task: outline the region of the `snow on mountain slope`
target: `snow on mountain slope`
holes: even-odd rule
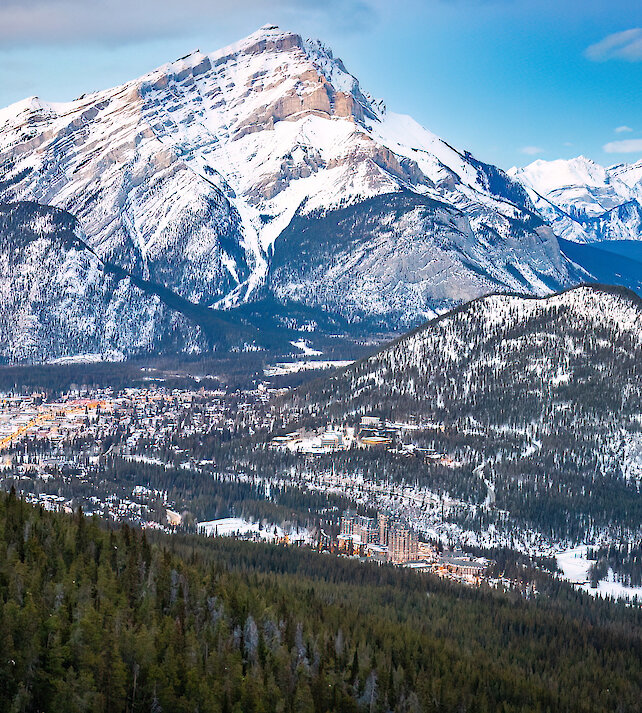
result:
[[[88,353],[114,358],[157,349],[163,344],[186,349],[204,347],[196,328],[180,315],[169,310],[158,297],[146,297],[127,279],[119,279],[103,270],[103,266],[76,236],[75,218],[65,211],[31,203],[0,204],[0,361],[45,361],[70,355]]]
[[[270,287],[278,297],[323,307],[340,313],[352,321],[378,320],[386,324],[409,325],[484,293],[503,291],[547,293],[555,290],[560,283],[551,267],[553,260],[560,262],[560,272],[567,270],[560,256],[549,255],[545,240],[516,222],[505,236],[487,225],[472,227],[469,217],[447,204],[408,191],[374,198],[332,212],[294,218],[280,237],[272,262]]]
[[[321,381],[303,386],[291,396],[290,407],[294,406],[302,417],[328,421],[358,420],[363,415],[380,415],[390,419],[444,425],[443,432],[429,431],[415,444],[444,453],[461,464],[461,476],[472,493],[478,481],[474,471],[481,463],[495,488],[497,507],[519,518],[520,526],[535,524],[541,531],[561,537],[595,537],[595,528],[626,525],[638,532],[642,465],[640,427],[642,420],[642,300],[625,289],[583,286],[544,299],[502,295],[490,296],[467,303],[384,347],[381,351]],[[497,527],[506,527],[498,511]]]
[[[375,317],[392,325],[410,323],[488,291],[516,291],[543,294],[577,282],[582,277],[561,255],[553,232],[535,215],[526,191],[503,172],[454,149],[407,117],[391,113],[361,89],[359,83],[325,45],[267,25],[241,42],[210,54],[196,52],[119,87],[94,93],[65,104],[48,103],[34,97],[0,111],[0,202],[32,201],[61,208],[76,217],[84,238],[98,256],[201,305],[231,307],[260,297],[268,288],[282,301],[294,299],[356,319]],[[325,242],[312,262],[296,247],[297,235],[317,233],[322,221]]]
[[[591,160],[581,156],[574,159],[548,161],[538,160],[521,169],[512,168],[508,173],[525,186],[533,203],[544,219],[550,222],[558,237],[579,242],[592,242],[604,240],[633,240],[642,238],[642,163],[605,168]]]
[[[606,185],[610,185],[609,176],[607,170],[590,159],[581,156],[570,160],[556,160],[552,161],[536,160],[517,174],[524,175],[526,180],[535,188],[544,195],[550,195],[563,188],[584,187],[588,189],[602,189]],[[603,197],[607,202],[615,196],[619,195],[626,200],[630,198],[629,191],[623,186],[616,184],[612,186],[612,192]],[[597,209],[598,213],[613,206],[613,204],[598,204],[599,193],[587,209],[592,210]]]
[[[609,174],[620,180],[633,189],[642,190],[642,159],[632,164],[618,164],[609,168]]]
[[[77,218],[91,246],[102,259],[110,259],[144,277],[167,282],[191,299],[198,300],[223,293],[226,284],[236,285],[238,276],[248,276],[247,256],[238,244],[238,217],[230,210],[227,200],[194,174],[170,147],[163,147],[143,120],[138,86],[134,84],[88,97],[66,105],[48,105],[35,99],[6,121],[0,132],[0,164],[3,176],[1,199],[5,201],[28,200],[63,208]],[[225,264],[232,259],[233,271]]]

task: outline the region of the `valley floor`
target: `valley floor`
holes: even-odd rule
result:
[[[324,537],[334,550],[342,508],[357,507],[363,512],[380,512],[404,522],[428,543],[486,551],[499,547],[513,547],[529,556],[555,558],[563,578],[593,595],[633,598],[642,590],[619,583],[610,569],[595,587],[590,586],[586,544],[573,546],[544,537],[531,528],[503,529],[492,524],[482,530],[465,529],[465,513],[484,511],[499,516],[493,486],[479,465],[474,472],[481,489],[475,501],[408,479],[409,467],[437,468],[451,479],[462,465],[450,455],[412,445],[416,433],[443,431],[444,425],[420,421],[384,422],[372,417],[354,428],[336,424],[296,431],[271,439],[263,435],[248,439],[248,430],[270,435],[282,425],[272,407],[283,391],[262,384],[257,389],[232,390],[205,388],[169,388],[156,381],[143,386],[120,389],[81,389],[48,399],[43,393],[4,394],[0,404],[0,451],[2,484],[8,489],[13,485],[32,502],[71,512],[81,505],[86,512],[169,532],[185,527],[208,534],[321,546]],[[429,557],[423,568],[455,579],[452,569],[439,566],[438,557]],[[218,444],[207,458],[203,447],[193,448],[204,439],[213,439]],[[232,446],[231,452],[222,451],[221,437]],[[385,479],[377,474],[389,467]]]

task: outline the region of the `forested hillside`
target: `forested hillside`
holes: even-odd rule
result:
[[[394,419],[410,419],[430,426],[414,438],[418,444],[446,452],[468,468],[470,493],[480,486],[474,468],[483,464],[485,477],[494,485],[497,507],[509,512],[522,527],[526,523],[555,538],[595,538],[604,528],[625,526],[637,533],[642,521],[639,496],[642,473],[642,305],[637,295],[620,288],[584,286],[544,299],[494,295],[474,301],[433,321],[330,378],[305,385],[287,402],[305,419],[358,420],[361,415],[379,415]],[[466,518],[466,527],[480,528],[488,525],[488,516],[482,511]]]
[[[12,494],[0,496],[0,711],[244,711],[288,711],[323,713],[327,711],[639,711],[642,698],[642,616],[639,609],[591,600],[560,583],[544,596],[529,600],[496,592],[466,589],[407,571],[358,563],[305,550],[232,541],[150,535],[126,527],[109,531],[95,519],[54,514],[29,506]]]

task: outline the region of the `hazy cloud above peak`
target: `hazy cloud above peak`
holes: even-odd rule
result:
[[[604,152],[609,154],[618,153],[638,153],[642,152],[642,139],[629,139],[625,140],[617,141],[607,143],[603,147]]]
[[[527,145],[520,149],[521,153],[530,156],[535,156],[544,153],[544,149],[538,146],[531,145]]]
[[[589,59],[595,61],[605,61],[613,59],[619,59],[633,62],[638,61],[642,61],[642,28],[634,28],[608,35],[600,41],[588,47],[585,52],[585,56]]]
[[[65,44],[81,44],[91,42],[117,44],[189,32],[204,25],[228,24],[238,19],[242,14],[265,15],[265,21],[272,21],[271,15],[313,22],[322,26],[329,23],[336,29],[349,32],[363,31],[377,19],[376,0],[326,0],[322,3],[312,0],[274,0],[268,4],[263,0],[181,0],[180,4],[172,0],[3,0],[0,4],[0,42],[4,45],[22,45],[32,43]]]

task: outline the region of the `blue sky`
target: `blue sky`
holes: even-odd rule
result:
[[[122,83],[197,47],[208,52],[243,37],[268,22],[326,41],[371,94],[384,98],[390,110],[408,113],[450,143],[505,168],[525,164],[537,158],[550,159],[586,155],[605,165],[642,158],[642,4],[637,0],[394,0],[171,0],[2,0],[0,7],[0,107],[34,94],[49,100],[67,100],[86,92]]]

